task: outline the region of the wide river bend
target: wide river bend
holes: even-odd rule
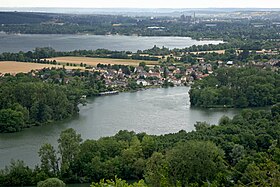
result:
[[[120,130],[126,130],[138,132],[144,132],[157,135],[177,132],[181,130],[191,131],[194,130],[194,124],[198,121],[205,121],[212,124],[216,124],[223,115],[231,117],[238,113],[241,110],[233,109],[211,109],[191,108],[189,100],[188,87],[176,87],[172,88],[159,88],[130,93],[121,93],[117,95],[98,97],[88,99],[88,104],[85,106],[80,106],[80,115],[67,120],[53,124],[37,127],[30,128],[18,133],[8,134],[0,134],[0,169],[8,165],[11,159],[20,159],[25,161],[28,165],[33,166],[39,163],[39,158],[37,153],[40,147],[44,143],[50,143],[57,146],[57,140],[61,131],[70,128],[74,128],[77,132],[81,134],[83,139],[97,139],[104,136],[112,136]]]

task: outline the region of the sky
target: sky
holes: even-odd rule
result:
[[[81,8],[280,8],[280,0],[0,0],[0,7],[58,7]]]

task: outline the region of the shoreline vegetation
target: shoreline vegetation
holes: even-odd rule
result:
[[[184,36],[174,35],[176,36],[170,35],[163,36],[153,35],[137,35],[133,34],[129,35],[115,34],[103,34],[85,33],[74,33],[73,35],[90,36],[90,35],[99,36],[128,36],[145,37],[168,37],[189,38],[198,41],[221,41],[221,43],[224,43],[222,38],[206,38],[208,37],[196,39],[188,36]],[[41,34],[22,33],[18,32],[19,33],[12,32],[8,32],[0,31],[0,36],[1,34],[12,35],[25,35],[23,34],[30,35],[39,35]],[[51,35],[47,33],[43,33],[40,35],[45,35],[43,34],[49,35]],[[53,34],[56,35],[68,35],[66,34]]]
[[[183,130],[176,133],[161,135],[149,135],[145,133],[138,133],[121,130],[116,135],[95,140],[82,140],[80,135],[72,129],[62,131],[58,140],[58,148],[48,143],[42,145],[38,153],[42,161],[33,170],[25,165],[23,161],[12,161],[10,165],[0,172],[0,184],[5,186],[20,185],[34,185],[49,178],[58,178],[67,183],[86,183],[93,182],[90,187],[97,187],[107,185],[115,186],[117,184],[128,185],[125,180],[134,181],[140,181],[130,185],[139,187],[154,186],[186,186],[193,185],[198,186],[209,185],[242,186],[252,184],[257,185],[261,184],[266,185],[279,186],[279,156],[280,150],[279,146],[280,126],[280,105],[276,104],[268,111],[255,111],[246,109],[231,119],[225,116],[221,118],[218,124],[212,126],[204,122],[196,122],[195,131],[187,132]],[[20,175],[20,180],[13,180]]]
[[[173,17],[169,16],[160,16],[152,18],[148,16],[136,16],[136,17],[116,15],[81,15],[50,13],[24,12],[0,12],[0,20],[2,24],[0,28],[0,31],[9,33],[50,34],[75,34],[77,33],[103,35],[128,35],[151,36],[186,36],[196,39],[207,38],[211,39],[222,38],[223,41],[229,41],[245,39],[262,40],[273,38],[279,38],[277,31],[277,24],[272,24],[265,19],[261,19],[252,13],[254,18],[248,20],[233,14],[234,19],[227,18],[220,20],[214,20],[210,22],[207,17],[198,17],[181,15]],[[268,15],[277,20],[272,12],[268,12]]]
[[[246,109],[231,119],[224,115],[216,126],[203,122],[194,123],[195,130],[190,132],[182,131],[161,135],[151,135],[121,130],[113,136],[101,138],[97,140],[82,140],[81,136],[73,129],[62,130],[56,146],[47,143],[42,145],[39,151],[40,162],[33,170],[20,160],[14,161],[0,172],[0,186],[9,186],[40,185],[52,181],[62,186],[66,183],[92,183],[91,187],[112,186],[158,187],[165,186],[213,186],[280,186],[280,76],[279,72],[280,62],[280,34],[279,12],[264,12],[265,14],[247,11],[239,14],[234,13],[229,16],[199,17],[183,15],[179,17],[161,16],[156,17],[108,15],[85,15],[53,14],[30,12],[0,12],[0,31],[9,33],[50,34],[74,34],[79,33],[101,35],[178,36],[196,38],[220,39],[226,43],[214,45],[193,46],[181,49],[172,49],[156,47],[134,53],[127,51],[112,51],[104,49],[92,50],[78,50],[67,52],[58,52],[51,48],[37,48],[33,51],[0,54],[0,61],[14,61],[53,65],[62,65],[62,69],[48,68],[14,75],[0,74],[0,132],[16,132],[28,127],[65,119],[77,114],[79,110],[78,105],[85,102],[84,96],[92,96],[109,91],[128,91],[142,89],[151,86],[171,86],[193,84],[190,93],[191,105],[204,107],[231,106],[240,108],[272,106],[269,111],[255,111]],[[59,62],[54,58],[71,56],[87,58],[122,59],[146,61],[135,65],[99,64],[94,67],[84,62]],[[154,67],[149,67],[148,62],[159,61]],[[140,181],[130,185],[123,180]],[[84,70],[66,68],[79,66]]]
[[[279,99],[280,91],[279,89],[280,85],[280,76],[278,72],[274,72],[270,70],[265,70],[257,68],[250,67],[246,67],[240,68],[230,67],[232,68],[221,68],[217,70],[214,74],[202,80],[197,81],[192,85],[192,89],[190,91],[190,101],[192,106],[198,106],[206,108],[219,107],[217,106],[226,107],[242,108],[253,107],[259,107],[270,106],[280,102],[280,97]]]
[[[150,68],[142,61],[138,67],[122,65],[113,65],[99,64],[91,69],[82,71],[78,69],[52,68],[45,68],[25,73],[20,73],[13,75],[8,73],[0,75],[0,132],[17,132],[29,127],[34,126],[41,125],[65,119],[77,114],[79,112],[78,105],[86,103],[86,96],[97,96],[105,92],[115,92],[136,91],[150,88],[174,86],[172,82],[162,81],[160,72],[151,72]],[[144,77],[141,78],[142,74],[150,75],[147,79]],[[18,62],[24,65],[24,62]],[[178,85],[182,85],[181,81]]]
[[[205,50],[205,46],[194,46],[184,49],[171,50],[154,46],[153,48],[135,53],[120,51],[112,51],[103,49],[93,50],[78,50],[67,52],[58,52],[51,48],[36,48],[33,52],[5,53],[0,54],[0,66],[5,64],[20,63],[24,65],[32,66],[31,61],[36,65],[45,65],[53,68],[37,70],[24,74],[20,73],[14,76],[0,72],[2,84],[2,98],[7,98],[7,94],[13,96],[9,101],[0,100],[0,113],[2,117],[0,132],[16,132],[28,127],[52,122],[70,117],[78,112],[77,104],[87,102],[82,96],[93,96],[103,92],[117,91],[119,92],[140,90],[144,88],[176,86],[183,85],[192,85],[190,96],[191,105],[207,108],[228,108],[233,107],[238,108],[270,106],[279,102],[279,92],[278,70],[279,62],[272,60],[256,64],[243,62],[252,57],[257,57],[254,52],[247,51],[237,52],[238,50],[217,54],[213,53],[192,54],[196,57],[190,57],[191,52],[201,48]],[[39,97],[33,95],[30,91],[40,92],[51,85],[53,89],[68,89],[61,96],[67,98],[62,105],[61,111],[56,114],[54,100],[51,107],[48,100],[40,101]],[[26,87],[30,86],[30,90],[23,91],[16,94],[18,83],[25,81]],[[225,57],[230,59],[237,58],[239,62],[234,63],[215,61]],[[214,61],[206,64],[206,58],[210,55],[215,56]],[[32,99],[29,103],[18,99],[24,97],[28,100]],[[54,92],[45,97],[57,97]],[[65,106],[73,102],[69,109]],[[12,60],[20,62],[5,62],[8,60]],[[187,50],[189,54],[184,54],[183,50]],[[209,47],[214,45],[205,45]]]

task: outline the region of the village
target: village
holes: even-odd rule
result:
[[[107,87],[102,91],[119,91],[138,90],[143,88],[177,86],[189,86],[193,84],[194,80],[199,80],[209,76],[213,73],[215,69],[223,67],[245,67],[234,63],[233,61],[224,62],[220,61],[214,64],[205,62],[203,58],[200,58],[198,63],[192,65],[179,63],[150,66],[145,65],[145,63],[141,63],[136,67],[124,65],[97,64],[96,67],[89,66],[84,69],[64,69],[66,74],[64,78],[58,75],[52,76],[50,72],[45,69],[33,72],[34,77],[39,74],[44,81],[68,84],[77,76],[80,77],[94,77],[97,81],[101,81]],[[278,70],[279,60],[271,60],[265,63],[255,62],[250,64],[250,65],[262,68],[269,68],[274,71]]]
[[[257,59],[251,60],[245,63],[241,61],[237,61],[236,58],[232,60],[222,60],[226,52],[225,50],[215,50],[211,51],[187,52],[176,53],[171,53],[160,56],[147,53],[138,54],[141,56],[160,59],[157,61],[146,61],[126,59],[101,58],[79,57],[60,57],[45,59],[34,60],[33,63],[29,62],[10,61],[0,62],[0,78],[7,74],[14,75],[21,72],[26,73],[31,72],[33,77],[37,77],[46,82],[62,84],[71,84],[76,81],[77,76],[83,81],[87,81],[93,77],[94,81],[101,85],[96,87],[92,84],[91,87],[95,87],[94,93],[108,93],[112,94],[116,92],[140,90],[147,88],[156,87],[191,86],[195,80],[203,79],[214,73],[216,69],[226,67],[243,67],[252,66],[273,71],[278,71],[280,64],[277,56],[280,52],[276,51],[266,50],[256,51],[256,55],[262,55],[270,56],[270,59],[261,61]],[[211,61],[205,57],[209,54],[213,54],[220,55]],[[187,56],[193,59],[191,62],[182,62],[182,58]],[[237,57],[244,52],[241,50],[235,50]],[[161,49],[155,46],[152,50],[167,50],[164,48]],[[60,71],[64,73],[56,73]],[[272,58],[274,56],[277,58]]]
[[[137,67],[125,65],[119,65],[101,64],[97,64],[97,66],[88,66],[88,67],[79,69],[78,67],[74,69],[68,68],[62,67],[64,68],[44,68],[40,70],[31,70],[31,76],[39,78],[46,82],[52,83],[65,84],[70,84],[76,81],[75,77],[79,77],[82,80],[87,81],[91,77],[97,82],[99,81],[106,86],[106,89],[99,90],[100,92],[123,91],[128,91],[139,90],[144,88],[159,87],[187,86],[192,84],[194,80],[202,79],[208,76],[213,73],[212,65],[209,63],[199,63],[194,65],[190,65],[180,63],[155,65],[156,66],[146,65],[144,62],[139,64]]]

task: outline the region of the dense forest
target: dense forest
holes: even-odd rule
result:
[[[44,124],[65,119],[77,114],[79,112],[78,105],[85,102],[82,98],[83,95],[90,96],[96,95],[100,92],[108,91],[105,85],[104,80],[100,77],[98,71],[90,75],[88,71],[84,72],[77,70],[69,73],[64,69],[44,69],[36,73],[32,72],[26,74],[20,73],[14,76],[7,74],[0,78],[0,133],[5,132],[15,132],[23,130],[23,129],[31,126]],[[118,65],[116,68],[120,68]]]
[[[30,76],[22,74],[19,74],[15,76],[5,76],[0,79],[0,132],[15,132],[20,131],[24,128],[60,120],[70,117],[77,114],[80,95],[79,93],[69,86],[64,86],[56,84],[50,84],[39,80]]]
[[[136,186],[252,186],[279,186],[280,176],[279,168],[280,164],[280,104],[271,107],[271,111],[261,111],[245,110],[231,119],[225,116],[221,118],[218,126],[212,126],[204,122],[197,122],[195,131],[189,132],[181,131],[177,133],[157,136],[120,130],[115,136],[102,138],[98,140],[82,140],[81,135],[76,133],[72,128],[62,131],[58,140],[58,147],[48,144],[43,144],[38,153],[42,161],[34,170],[25,165],[23,161],[12,161],[10,165],[0,172],[0,182],[1,186],[22,185],[30,185],[46,179],[56,177],[67,183],[79,183],[94,182],[92,186],[104,186],[108,182],[113,186],[128,186],[125,182],[114,177],[130,180],[142,180]],[[105,179],[112,179],[111,183]]]
[[[215,73],[204,79],[195,82],[190,91],[190,101],[192,106],[199,106],[208,108],[211,107],[235,107],[239,108],[254,107],[262,107],[275,104],[280,101],[280,76],[278,72],[274,72],[270,70],[265,70],[258,68],[254,68],[250,67],[242,68],[230,67],[228,68],[221,68],[215,71]]]
[[[6,74],[0,77],[0,133],[13,132],[17,132],[29,127],[36,125],[40,125],[62,120],[77,115],[79,111],[78,104],[86,104],[86,97],[98,96],[100,92],[115,91],[134,91],[143,88],[143,86],[137,84],[134,78],[127,79],[127,84],[122,84],[115,86],[106,85],[105,77],[98,71],[91,72],[87,70],[81,71],[78,69],[70,71],[64,68],[56,69],[45,68],[39,71],[32,71],[28,73],[19,73],[15,75]],[[134,71],[135,67],[123,65],[106,65],[98,64],[97,67],[109,67],[113,70],[117,71],[121,69],[124,73],[129,74]]]

